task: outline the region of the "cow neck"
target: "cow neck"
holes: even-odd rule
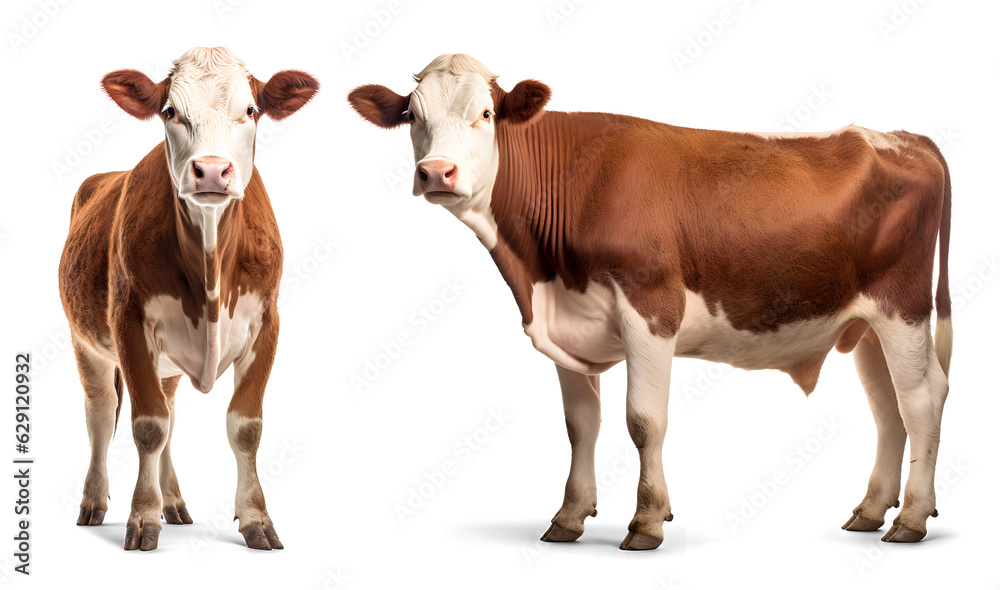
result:
[[[545,112],[533,121],[523,124],[498,124],[497,129],[499,164],[491,200],[491,209],[498,226],[497,246],[490,252],[502,275],[512,290],[525,324],[532,322],[531,299],[532,285],[560,277],[569,288],[584,291],[590,279],[583,268],[574,263],[574,229],[586,186],[590,186],[598,167],[600,153],[612,136],[620,133],[625,124],[617,116],[594,113]]]
[[[218,207],[201,207],[174,196],[174,213],[179,256],[178,265],[181,274],[185,279],[199,316],[211,323],[218,322],[222,303],[223,267],[234,258],[241,225],[242,202],[232,200],[226,205]],[[197,326],[197,319],[192,319]]]

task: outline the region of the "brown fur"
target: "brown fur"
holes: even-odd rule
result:
[[[512,291],[525,325],[534,321],[530,303],[533,283],[561,278],[570,290],[584,291],[590,282],[616,283],[658,336],[674,335],[683,313],[685,288],[703,296],[714,314],[722,310],[735,328],[755,332],[775,331],[783,324],[832,315],[859,293],[871,296],[909,322],[929,317],[932,306],[931,291],[934,246],[940,232],[941,252],[937,302],[939,317],[950,316],[947,269],[950,216],[950,178],[942,155],[930,139],[901,131],[888,134],[900,151],[874,149],[860,133],[848,131],[825,138],[767,138],[753,134],[683,128],[622,115],[542,111],[551,91],[543,83],[526,79],[507,92],[492,82],[500,160],[490,208],[499,227],[498,244],[490,253]],[[357,113],[377,125],[390,128],[410,121],[405,112],[410,99],[377,84],[353,89],[348,98]],[[805,365],[795,378],[805,388],[816,382],[819,362]]]
[[[127,385],[132,405],[133,430],[140,457],[140,476],[127,529],[126,549],[138,548],[138,512],[164,509],[169,523],[190,523],[166,448],[159,469],[143,464],[169,440],[174,393],[180,377],[158,378],[158,351],[151,349],[144,310],[153,297],[164,295],[180,301],[182,312],[196,328],[201,321],[218,322],[224,304],[232,318],[240,296],[253,292],[260,300],[262,321],[252,346],[255,356],[242,368],[247,378],[238,381],[232,406],[260,418],[264,390],[273,360],[277,339],[277,300],[283,253],[276,221],[266,192],[255,167],[241,199],[231,201],[220,218],[215,250],[206,253],[202,234],[192,218],[186,201],[179,198],[170,176],[165,142],[154,147],[132,170],[94,175],[83,182],[73,202],[70,229],[59,268],[60,294],[76,345],[116,361],[114,384],[117,395],[116,423],[121,406],[122,384]],[[278,72],[267,83],[248,78],[259,112],[278,119],[289,116],[311,99],[320,85],[311,75],[294,70]],[[104,76],[103,85],[110,98],[130,114],[144,120],[160,112],[170,90],[170,77],[157,85],[137,70],[120,70]],[[164,492],[174,504],[156,507],[156,470],[162,471]],[[155,536],[148,543],[143,529],[142,549],[156,548]],[[79,521],[84,525],[95,520],[83,514],[91,509],[85,505]],[[88,383],[87,363],[81,363],[81,380]],[[218,284],[220,297],[209,301],[208,294]],[[165,431],[154,417],[166,418],[169,431]]]
[[[319,82],[309,74],[298,70],[286,70],[275,73],[265,84],[251,76],[250,81],[254,97],[261,114],[266,114],[276,120],[284,119],[292,114],[309,102],[319,89]]]
[[[372,84],[353,89],[348,95],[348,99],[352,107],[364,118],[384,128],[393,128],[413,120],[407,114],[409,106],[410,95],[401,96],[383,86]]]
[[[703,295],[713,312],[721,309],[736,329],[758,332],[773,330],[786,323],[832,315],[859,293],[870,295],[909,321],[927,318],[932,308],[930,288],[935,238],[945,222],[945,177],[943,160],[927,139],[896,131],[901,153],[873,149],[860,135],[849,131],[829,138],[768,139],[749,134],[687,129],[618,115],[548,112],[524,125],[497,123],[500,163],[491,206],[499,227],[499,240],[493,256],[529,324],[531,283],[561,277],[569,289],[584,290],[589,282],[618,283],[633,307],[650,321],[652,332],[669,337],[676,331],[683,313],[684,288]]]
[[[155,85],[144,73],[130,69],[124,69],[107,74],[102,80],[102,85],[108,96],[130,115],[143,120],[148,119],[159,114],[166,99],[170,80],[166,79]]]

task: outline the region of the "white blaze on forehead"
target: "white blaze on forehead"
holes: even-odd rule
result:
[[[249,75],[244,62],[226,48],[193,48],[174,61],[170,76],[171,80],[170,97],[174,107],[190,116],[195,116],[207,110],[221,110],[234,113],[246,109],[247,99],[252,100],[252,95],[249,85]]]
[[[478,61],[466,55],[460,54],[447,54],[438,57],[413,78],[419,83],[411,98],[411,108],[417,116],[434,117],[449,114],[465,118],[474,103],[485,103],[492,108],[491,85],[497,77]]]
[[[233,197],[240,197],[252,174],[254,137],[256,129],[255,119],[246,115],[247,108],[254,103],[248,72],[243,61],[225,48],[195,48],[188,51],[174,62],[170,75],[170,87],[164,111],[172,107],[176,112],[175,118],[166,122],[166,134],[168,149],[168,159],[174,183],[182,199],[195,191],[190,171],[192,161],[207,156],[221,157],[233,164],[233,176],[228,188]]]

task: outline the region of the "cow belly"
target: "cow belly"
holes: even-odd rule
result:
[[[596,283],[589,284],[585,293],[568,290],[559,277],[552,281],[534,284],[531,303],[533,319],[532,323],[524,326],[525,332],[531,339],[534,347],[560,365],[571,370],[587,374],[601,373],[625,358],[614,294],[610,289]]]
[[[808,393],[814,389],[823,363],[830,350],[836,345],[838,349],[846,352],[852,349],[867,328],[867,323],[857,320],[864,315],[857,304],[849,306],[836,314],[828,317],[785,324],[772,331],[754,332],[734,329],[720,307],[714,316],[708,309],[705,300],[698,294],[687,291],[685,313],[677,334],[676,355],[724,363],[743,369],[778,369],[786,372]]]
[[[239,298],[231,318],[227,308],[223,305],[217,322],[209,322],[205,313],[196,324],[184,314],[181,300],[164,295],[154,296],[145,306],[145,322],[160,350],[158,366],[159,377],[187,374],[196,389],[206,393],[211,389],[215,381],[252,343],[260,313],[260,300],[253,294],[245,294]]]

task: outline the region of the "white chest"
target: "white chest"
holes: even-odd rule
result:
[[[604,371],[625,358],[614,291],[596,283],[590,283],[584,293],[568,290],[558,276],[554,281],[534,284],[531,304],[533,317],[532,323],[524,327],[535,348],[557,363],[569,369],[586,374],[596,374]]]
[[[190,377],[193,385],[202,392],[210,391],[217,378],[239,357],[250,350],[257,333],[262,310],[261,301],[257,295],[245,292],[237,301],[233,310],[229,310],[225,305],[221,306],[217,321],[210,321],[206,308],[196,322],[184,314],[181,300],[165,295],[155,296],[148,301],[144,309],[145,329],[158,357],[158,375],[162,377],[184,374]]]

